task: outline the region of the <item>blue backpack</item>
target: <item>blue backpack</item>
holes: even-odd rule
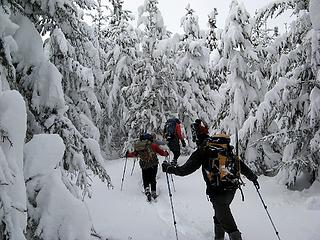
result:
[[[176,135],[176,124],[180,121],[176,118],[171,118],[173,119],[168,119],[166,123],[165,122],[164,131],[164,138],[167,139],[174,138]]]

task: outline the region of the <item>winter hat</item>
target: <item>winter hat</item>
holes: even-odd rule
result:
[[[143,133],[145,134],[141,134],[139,138],[141,141],[144,140],[154,141],[153,140],[154,136],[151,135],[153,134],[147,133]]]

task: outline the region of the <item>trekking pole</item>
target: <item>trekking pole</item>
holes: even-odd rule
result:
[[[178,240],[178,234],[176,224],[175,214],[173,205],[172,194],[171,192],[169,180],[168,173],[166,173],[166,176],[168,189],[170,201],[172,214],[173,218],[174,228],[175,228],[176,240]]]
[[[174,181],[173,176],[174,175],[170,174],[173,188],[174,192],[176,192]]]
[[[123,185],[125,174],[127,162],[127,154],[126,157],[124,167],[122,179],[121,186],[120,190],[122,191]]]
[[[134,159],[133,166],[131,172],[131,177],[133,175],[134,167],[135,169],[135,164],[137,159]]]
[[[174,181],[173,176],[174,175],[170,174],[171,179],[174,192],[176,192]],[[165,160],[166,162],[168,159],[168,157],[166,157]]]
[[[276,228],[270,215],[267,209],[267,208],[266,204],[265,204],[263,199],[259,191],[257,186],[255,186],[256,189],[258,194],[265,209],[269,218],[269,221],[270,219],[272,225],[279,240],[281,240],[279,234],[279,233]]]

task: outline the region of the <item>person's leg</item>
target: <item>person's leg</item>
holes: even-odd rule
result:
[[[151,195],[154,199],[157,198],[156,190],[156,186],[157,182],[156,183],[156,178],[158,167],[158,165],[156,165],[152,167],[150,171],[150,175],[151,191]]]
[[[148,169],[142,169],[142,176],[143,184],[145,191],[148,187],[149,189],[148,175],[149,175],[148,173]]]
[[[156,165],[150,168],[150,177],[151,191],[156,191],[156,178],[158,167],[158,165]]]
[[[172,151],[173,155],[174,155],[172,160],[171,162],[173,165],[177,165],[177,161],[181,153],[180,152],[180,148],[179,139],[177,138],[172,139],[168,144],[168,148],[169,146],[170,151]]]
[[[241,233],[238,231],[234,231],[236,232],[229,233],[229,239],[232,240],[242,240]]]
[[[230,235],[231,233],[234,236],[236,236],[238,232],[240,234],[235,221],[233,217],[230,209],[230,205],[234,197],[235,193],[235,191],[228,191],[224,192],[218,193],[213,194],[210,198],[214,208],[215,214],[216,222],[221,224],[217,226],[217,230],[221,228]],[[239,239],[235,238],[233,239],[237,240]]]
[[[150,168],[146,168],[148,169],[142,169],[142,177],[143,183],[145,194],[147,197],[148,201],[152,200],[151,199],[150,184]]]
[[[218,240],[224,240],[225,232],[220,223],[217,219],[216,217],[212,218],[214,219],[214,234],[215,238],[213,239]]]

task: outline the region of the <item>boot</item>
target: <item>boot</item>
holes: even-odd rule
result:
[[[236,232],[229,233],[229,236],[230,240],[242,240],[241,233],[238,231],[234,231]]]
[[[155,199],[159,196],[156,194],[156,191],[151,191],[151,195],[153,199]]]
[[[147,198],[147,201],[150,202],[151,200],[151,195],[149,187],[148,187],[146,188],[145,189],[145,194]]]

